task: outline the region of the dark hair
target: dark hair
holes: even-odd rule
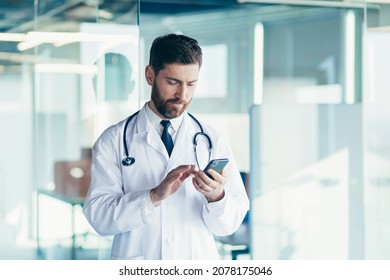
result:
[[[183,35],[173,34],[168,34],[158,37],[153,41],[150,51],[149,65],[152,67],[156,75],[157,75],[159,71],[165,67],[165,64],[171,64],[175,63],[182,64],[198,64],[200,68],[202,64],[202,51],[196,40],[192,38]]]

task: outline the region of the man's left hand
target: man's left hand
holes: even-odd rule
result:
[[[221,172],[221,174],[211,169],[208,172],[212,178],[208,177],[206,173],[201,170],[197,171],[194,175],[194,177],[192,180],[194,187],[201,193],[205,196],[208,202],[215,202],[221,200],[225,194],[224,189],[224,185],[226,181],[226,175],[224,171]]]

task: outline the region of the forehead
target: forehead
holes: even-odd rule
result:
[[[165,67],[159,71],[158,76],[162,77],[163,78],[171,78],[176,79],[182,81],[194,81],[198,79],[199,69],[199,65],[197,64],[165,64]]]

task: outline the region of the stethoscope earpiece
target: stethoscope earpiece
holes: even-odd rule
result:
[[[122,165],[127,166],[129,166],[135,163],[135,158],[131,157],[125,157],[122,161]]]

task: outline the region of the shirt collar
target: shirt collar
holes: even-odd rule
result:
[[[146,107],[146,114],[152,126],[158,131],[162,130],[161,129],[161,127],[160,123],[163,119],[160,117],[154,112],[153,112],[149,106],[149,103],[147,103],[145,107]],[[184,118],[184,114],[181,114],[180,116],[176,118],[170,119],[168,120],[171,122],[171,126],[173,129],[173,133],[177,132],[179,129],[182,123]]]

